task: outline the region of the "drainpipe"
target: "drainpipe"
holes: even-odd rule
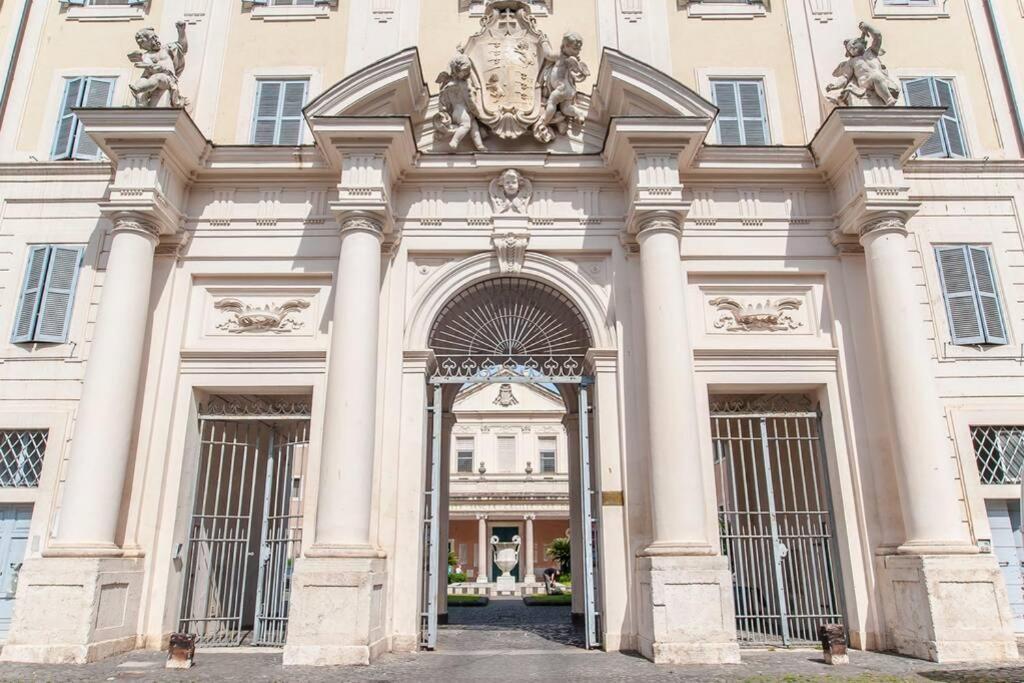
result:
[[[3,123],[14,75],[30,11],[32,0],[23,0],[23,4],[15,38],[10,44],[9,54],[7,60],[7,66],[0,89],[0,127]]]
[[[999,18],[998,11],[991,0],[983,0],[992,31],[997,55],[1005,84],[1007,88],[1007,94],[1014,119],[1018,142],[1023,155],[1024,153],[1024,113],[1020,107],[1024,103],[1010,64],[1007,55],[1003,38],[1003,31],[1002,24]]]

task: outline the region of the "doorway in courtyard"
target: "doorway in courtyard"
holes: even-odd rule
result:
[[[723,554],[729,558],[733,581],[737,634],[740,645],[806,645],[818,642],[817,627],[824,623],[845,623],[833,516],[820,414],[807,396],[797,394],[719,396],[711,396],[711,424],[720,539]]]
[[[283,646],[286,638],[292,575],[295,560],[301,552],[304,491],[309,440],[310,402],[306,397],[259,396],[216,396],[200,406],[194,480],[187,537],[181,558],[184,576],[177,630],[195,635],[199,646]]]
[[[601,631],[596,554],[598,523],[591,457],[592,379],[585,374],[586,352],[592,346],[587,325],[573,302],[553,287],[522,277],[495,277],[472,285],[453,297],[439,312],[431,329],[430,343],[437,367],[429,382],[429,425],[423,539],[421,645],[425,650],[462,648],[471,641],[486,648],[481,634],[505,633],[494,646],[515,648],[516,635],[564,645],[599,647]],[[484,607],[465,608],[466,603],[487,603]]]

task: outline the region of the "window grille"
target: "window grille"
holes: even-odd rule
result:
[[[541,473],[556,473],[556,446],[555,439],[551,438],[542,438],[540,441],[540,459]]]
[[[971,426],[972,438],[981,484],[1019,484],[1021,480],[1021,470],[1024,463],[1024,426]]]
[[[48,434],[47,430],[0,430],[0,488],[22,488],[38,486]]]
[[[457,472],[462,473],[470,473],[473,471],[474,449],[474,443],[472,438],[458,437],[456,441],[457,467]]]

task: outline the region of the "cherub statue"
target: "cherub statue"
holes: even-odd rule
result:
[[[551,126],[556,126],[559,133],[564,134],[569,124],[582,125],[585,117],[576,105],[577,85],[591,75],[589,68],[579,57],[583,43],[582,36],[578,32],[568,31],[563,37],[560,50],[557,54],[552,54],[549,47],[545,65],[540,75],[542,96],[545,102],[545,111],[534,127],[534,136],[542,143],[550,142],[555,136]]]
[[[859,104],[867,104],[873,106],[891,106],[895,104],[900,92],[900,86],[890,75],[880,59],[885,52],[882,48],[882,38],[880,32],[862,21],[858,27],[861,32],[859,37],[845,41],[847,59],[838,65],[833,74],[837,78],[826,86],[826,92],[839,91],[837,95],[826,95],[830,101],[841,106],[855,106]]]
[[[491,181],[488,189],[495,213],[502,214],[510,211],[514,213],[525,214],[527,207],[532,196],[532,183],[515,169],[507,169]]]
[[[185,33],[185,20],[178,20],[175,25],[177,30],[177,41],[164,45],[153,28],[143,28],[135,34],[136,42],[141,49],[128,54],[129,60],[134,64],[135,68],[142,69],[142,75],[136,82],[129,85],[137,107],[152,107],[159,106],[164,92],[169,93],[169,103],[171,107],[188,107],[189,103],[179,90],[179,78],[183,71],[185,64],[184,57],[188,50],[188,45]]]
[[[458,53],[450,61],[448,71],[441,72],[435,81],[441,86],[439,97],[439,110],[433,119],[436,130],[450,136],[449,147],[452,151],[456,151],[462,141],[468,134],[477,151],[486,151],[482,141],[483,131],[477,119],[478,115],[472,88],[476,87],[471,82],[472,63],[466,54]]]

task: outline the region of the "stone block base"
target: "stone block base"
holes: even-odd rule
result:
[[[992,555],[887,555],[879,558],[887,632],[886,645],[901,654],[937,662],[1004,661],[1018,658],[1007,594],[996,560]]]
[[[387,572],[385,560],[380,558],[344,557],[304,557],[297,562],[293,580],[288,636],[283,655],[284,665],[324,666],[337,665],[367,665],[389,649],[385,629]]]
[[[142,558],[102,558],[46,557],[26,560],[20,573],[15,610],[8,639],[0,654],[0,661],[42,663],[86,663],[134,649],[138,646],[138,624],[144,572]]]
[[[740,657],[736,636],[731,578],[727,558],[718,556],[652,556],[637,558],[641,593],[641,617],[638,644],[640,653],[656,663],[675,664],[704,664],[739,663]]]

